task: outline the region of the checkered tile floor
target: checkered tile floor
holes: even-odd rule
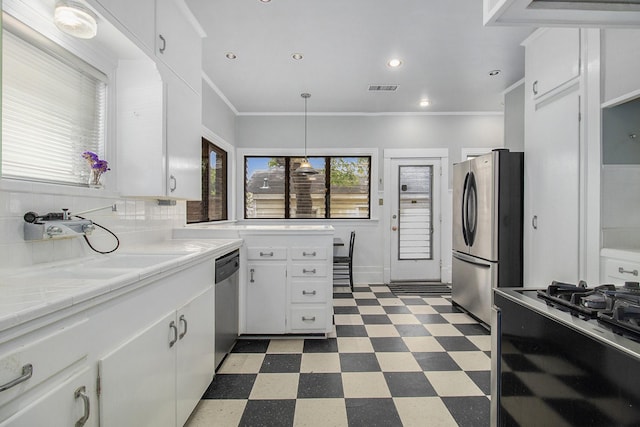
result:
[[[191,426],[485,426],[489,425],[490,365],[490,336],[487,330],[466,314],[452,306],[448,297],[397,297],[384,285],[356,286],[353,292],[334,292],[335,333],[327,339],[240,340],[225,361],[187,424]]]

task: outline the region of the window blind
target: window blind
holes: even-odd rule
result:
[[[91,150],[104,159],[104,140],[106,93],[106,78],[101,78],[99,71],[87,72],[87,63],[67,52],[64,56],[47,47],[46,43],[38,44],[39,35],[24,38],[25,28],[20,28],[15,34],[4,28],[2,46],[2,177],[72,184],[86,184],[90,170],[81,153]]]

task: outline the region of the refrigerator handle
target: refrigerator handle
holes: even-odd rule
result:
[[[461,207],[462,213],[461,211],[462,225],[462,233],[465,245],[470,246],[468,235],[467,226],[467,208],[468,200],[467,196],[468,184],[470,174],[468,172],[465,176],[463,187],[462,200]]]
[[[452,255],[453,257],[465,262],[484,268],[491,268],[491,264],[487,262],[484,262],[474,257],[457,252],[453,252]]]
[[[469,172],[468,187],[466,192],[467,204],[466,222],[467,236],[469,241],[468,245],[473,246],[475,240],[477,221],[477,189],[475,176],[473,172]]]

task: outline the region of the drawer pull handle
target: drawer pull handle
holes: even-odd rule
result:
[[[255,282],[254,277],[255,269],[251,268],[250,271],[250,283],[254,283]]]
[[[302,293],[304,295],[316,295],[317,291],[315,290],[308,292],[310,291],[303,290]]]
[[[86,392],[86,387],[81,385],[74,393],[75,399],[81,398],[83,402],[84,408],[84,412],[82,417],[75,422],[75,427],[80,427],[84,426],[90,415],[90,400]]]
[[[302,316],[302,321],[313,321],[313,323],[316,319],[316,317],[315,316],[311,317]]]
[[[316,251],[312,251],[314,252],[303,252],[303,256],[315,257],[316,255]]]
[[[178,340],[178,329],[174,321],[171,321],[169,327],[173,332],[174,333],[173,338],[170,342],[169,345],[170,348],[172,348]]]
[[[274,252],[273,251],[271,252],[260,252],[260,256],[263,257],[272,257],[274,256]]]
[[[316,269],[314,268],[315,269],[306,270],[308,269],[303,269],[303,274],[308,274],[306,273],[314,274],[316,273]]]
[[[160,39],[162,43],[162,47],[159,48],[159,52],[162,54],[165,52],[166,48],[167,45],[166,40],[162,35],[159,35],[159,39]]]
[[[27,364],[22,367],[22,371],[21,376],[5,384],[0,386],[0,392],[4,391],[13,387],[31,378],[33,373],[33,368],[32,364]]]
[[[618,270],[619,273],[624,274],[631,274],[635,276],[638,276],[639,273],[637,269],[631,270],[626,270],[622,268],[624,267],[619,267]]]
[[[188,326],[187,320],[186,320],[184,315],[181,315],[179,319],[180,322],[184,324],[184,329],[182,333],[180,333],[179,338],[180,340],[183,339],[186,334],[187,334]]]

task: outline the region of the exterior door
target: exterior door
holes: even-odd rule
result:
[[[393,190],[393,196],[390,204],[391,248],[390,277],[392,281],[440,281],[440,172],[440,159],[401,159],[397,158],[391,160],[391,186]]]

